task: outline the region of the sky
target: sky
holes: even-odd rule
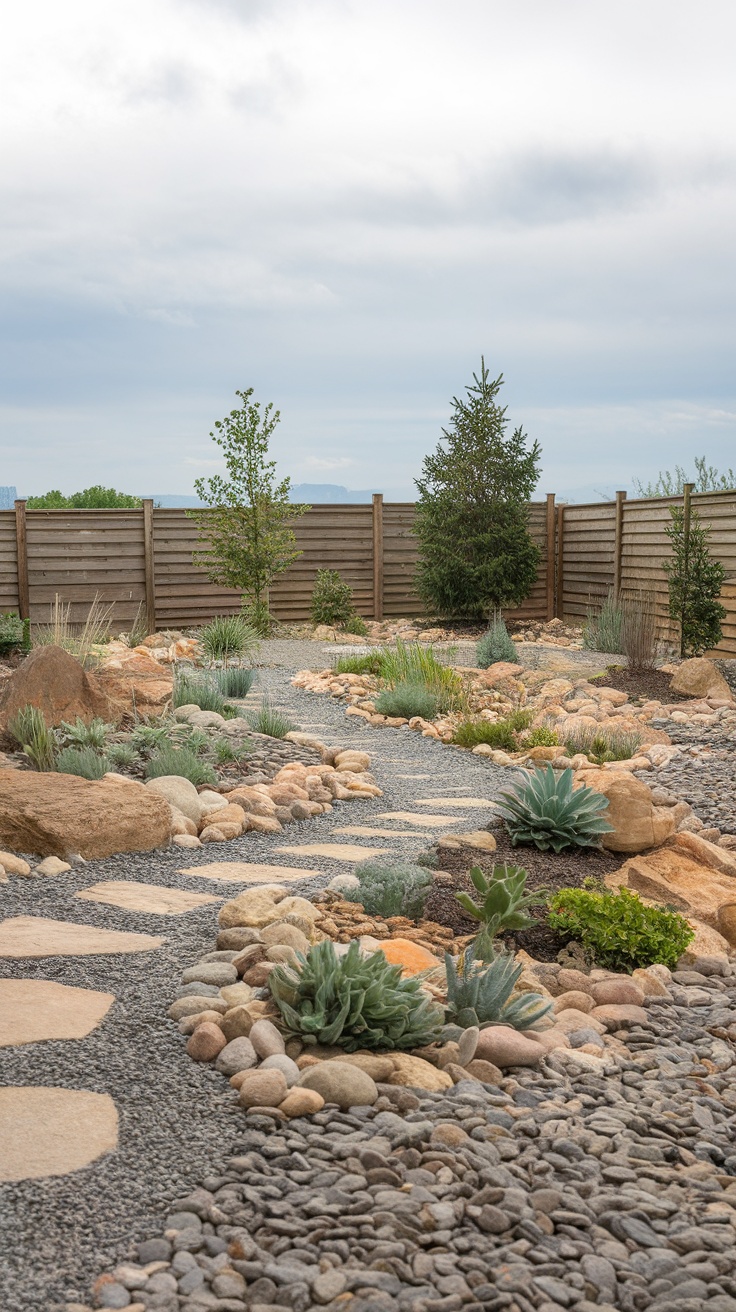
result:
[[[451,0],[129,0],[117,7],[94,0],[26,0],[6,12],[0,62],[0,482],[24,495],[101,483],[138,494],[193,493],[193,480],[222,470],[208,433],[246,387],[282,412],[272,453],[293,482],[336,483],[405,500],[483,355],[494,377],[502,372],[509,419],[543,447],[538,494],[593,501],[703,453],[719,468],[736,464],[736,114],[733,73],[736,7],[725,0]]]

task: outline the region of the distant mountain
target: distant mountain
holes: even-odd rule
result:
[[[290,501],[311,504],[340,504],[371,503],[373,492],[369,490],[350,490],[343,486],[330,484],[313,484],[304,483],[293,485],[290,490]]]

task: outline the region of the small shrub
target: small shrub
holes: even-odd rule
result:
[[[602,818],[602,813],[608,806],[608,799],[584,785],[573,792],[573,773],[571,769],[555,772],[549,765],[545,770],[536,769],[521,780],[511,792],[502,793],[499,808],[513,845],[528,843],[543,851],[553,850],[558,853],[568,846],[600,846],[601,835],[612,831],[612,826]]]
[[[519,660],[517,650],[509,635],[506,623],[500,615],[496,615],[491,621],[487,630],[478,641],[476,648],[476,660],[478,668],[487,668],[497,662],[502,661],[517,664]]]
[[[139,725],[130,732],[130,742],[135,752],[145,755],[150,755],[153,751],[168,745],[174,728],[172,724],[158,724],[156,725]]]
[[[294,731],[296,727],[290,720],[287,715],[273,707],[269,703],[265,702],[260,708],[247,714],[245,718],[253,731],[273,738],[284,739],[287,733]]]
[[[90,747],[99,751],[105,747],[106,738],[113,731],[114,726],[103,721],[100,717],[95,717],[88,725],[78,716],[74,724],[62,721],[60,728],[60,732],[67,745],[74,747]]]
[[[580,729],[569,735],[565,742],[565,749],[572,756],[582,752],[598,765],[608,761],[627,760],[636,755],[642,740],[642,735],[635,731],[628,731],[609,729],[598,731],[591,729]]]
[[[455,671],[438,659],[431,646],[424,647],[417,643],[404,643],[399,637],[394,648],[385,648],[381,650],[379,675],[391,689],[406,683],[423,685],[436,696],[439,712],[444,713],[461,708],[465,701],[465,692],[461,678]]]
[[[293,965],[277,965],[269,976],[269,988],[281,1015],[281,1026],[287,1037],[299,1037],[305,1045],[335,1045],[349,1052],[364,1049],[410,1050],[437,1041],[441,1032],[444,1011],[426,994],[418,977],[401,978],[401,966],[389,964],[381,951],[364,958],[357,942],[351,943],[347,953],[338,958],[331,940],[327,939],[314,946]]]
[[[198,755],[202,754],[207,751],[210,745],[210,739],[205,731],[197,727],[187,724],[177,725],[172,735],[175,740],[174,745],[184,747]]]
[[[175,708],[186,705],[195,704],[202,710],[212,711],[222,714],[225,703],[222,693],[211,675],[194,674],[190,671],[177,668],[174,677],[173,704]]]
[[[4,656],[23,648],[24,636],[24,621],[16,614],[12,612],[5,612],[0,617],[0,656]]]
[[[176,775],[186,778],[196,786],[204,784],[217,784],[217,776],[211,764],[203,760],[188,748],[179,748],[172,746],[161,747],[146,763],[145,774],[148,779],[171,775]]]
[[[553,1004],[539,995],[526,992],[515,998],[510,997],[523,969],[522,965],[515,965],[514,955],[507,953],[495,953],[486,967],[477,959],[472,946],[465,950],[459,970],[450,954],[445,954],[447,985],[447,1000],[446,1021],[464,1029],[478,1025],[481,1029],[493,1024],[506,1024],[520,1030],[528,1029],[548,1013]]]
[[[601,967],[619,971],[660,964],[673,968],[694,937],[694,931],[683,916],[675,911],[664,908],[646,906],[636,893],[624,887],[617,892],[596,892],[575,888],[562,889],[551,898],[548,922],[551,928],[579,942]]]
[[[433,720],[438,712],[438,699],[424,684],[406,682],[398,684],[394,689],[384,689],[375,700],[376,711],[381,714],[409,719],[415,716],[419,716],[427,720]]]
[[[705,651],[716,647],[722,638],[722,624],[728,613],[718,600],[727,573],[724,565],[711,557],[709,546],[710,529],[702,525],[697,509],[692,508],[689,533],[685,533],[684,507],[670,507],[672,523],[664,530],[672,546],[672,557],[661,564],[668,579],[669,614],[680,626],[680,653],[683,657],[700,655]]]
[[[452,741],[458,745],[470,749],[482,743],[499,750],[510,752],[516,751],[517,745],[515,735],[508,722],[504,720],[493,723],[482,719],[462,721],[455,729]]]
[[[107,750],[107,757],[111,765],[117,769],[124,769],[129,768],[134,764],[137,759],[137,754],[133,747],[126,743],[116,743],[110,745]]]
[[[354,871],[361,887],[344,890],[344,900],[362,904],[367,915],[383,917],[404,916],[415,921],[421,917],[432,882],[432,876],[418,865],[404,864],[385,864],[375,861],[367,861],[357,866]]]
[[[209,660],[228,660],[234,657],[253,659],[260,646],[259,634],[243,615],[218,616],[202,629],[199,639]]]
[[[216,682],[223,696],[241,699],[245,698],[251,689],[255,680],[255,670],[233,666],[216,671]]]
[[[430,849],[425,852],[419,854],[415,859],[415,864],[428,869],[438,869],[440,865],[439,857],[436,851]]]
[[[108,758],[102,755],[92,747],[93,746],[68,746],[59,752],[56,761],[56,768],[57,772],[76,775],[89,780],[99,780],[110,768],[110,762]]]
[[[276,626],[276,622],[270,611],[268,603],[265,599],[254,600],[243,607],[242,617],[259,639],[268,638],[273,632]]]
[[[311,601],[311,617],[314,625],[326,625],[344,628],[355,614],[351,588],[341,577],[338,571],[329,569],[321,569],[316,572]]]
[[[622,650],[627,658],[629,668],[633,670],[649,670],[655,668],[658,649],[656,607],[656,598],[653,592],[643,590],[626,598],[623,602],[623,615],[621,632]]]
[[[478,865],[470,870],[469,876],[474,887],[481,897],[476,903],[468,893],[460,892],[455,895],[458,902],[468,914],[480,922],[482,926],[474,947],[475,956],[482,961],[491,960],[495,950],[493,940],[500,933],[510,930],[521,931],[527,929],[533,922],[526,913],[528,908],[546,903],[546,893],[542,890],[526,893],[525,889],[528,873],[524,868],[504,863],[495,866],[489,879]]]
[[[556,732],[550,728],[545,726],[541,726],[527,733],[520,741],[520,747],[524,750],[529,750],[535,747],[554,747],[559,745],[559,738]]]
[[[333,668],[335,673],[364,675],[369,674],[375,676],[380,675],[382,667],[382,654],[378,651],[369,653],[340,656],[334,663]]]
[[[345,632],[358,636],[366,636],[368,633],[368,628],[364,619],[359,614],[354,613],[348,620],[344,626]]]
[[[602,652],[619,653],[623,651],[622,642],[623,610],[621,605],[614,600],[613,592],[609,591],[597,613],[589,608],[583,628],[583,646],[589,649]]]
[[[7,726],[9,734],[18,742],[24,752],[39,771],[49,771],[54,770],[58,744],[53,730],[47,726],[42,712],[36,706],[26,705],[9,720]]]

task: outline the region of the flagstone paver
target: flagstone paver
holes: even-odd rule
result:
[[[191,877],[233,882],[254,883],[308,879],[321,876],[323,871],[290,866],[240,862],[215,862],[206,865],[181,868],[179,872]]]
[[[364,847],[354,844],[313,843],[309,844],[278,847],[276,852],[312,856],[320,856],[337,860],[354,862],[368,859],[383,854],[389,850],[385,847],[377,848]]]
[[[486,798],[470,797],[435,797],[433,798],[421,798],[415,799],[417,805],[424,806],[435,806],[451,808],[472,808],[472,809],[492,807],[493,803]]]
[[[104,881],[74,894],[77,898],[106,904],[126,909],[160,915],[180,915],[206,904],[221,901],[217,896],[170,888],[133,881]]]
[[[332,834],[347,836],[361,836],[381,838],[426,838],[424,830],[394,830],[383,828],[375,828],[368,826],[355,825],[336,828],[332,830]]]
[[[165,940],[144,934],[114,931],[80,923],[60,921],[33,916],[19,916],[0,921],[0,957],[13,958],[35,958],[51,956],[137,953],[159,948]]]
[[[99,1025],[115,1000],[115,994],[64,985],[48,980],[2,978],[0,982],[0,1046],[15,1046],[47,1040],[74,1039],[83,1038]]]
[[[37,1086],[11,1086],[0,1090],[0,1181],[17,1181],[62,1175],[81,1169],[118,1146],[118,1113],[111,1097],[89,1091]]]
[[[448,824],[459,823],[462,817],[434,814],[418,814],[408,811],[397,811],[395,812],[380,813],[377,818],[381,819],[398,820],[430,828],[438,828]]]

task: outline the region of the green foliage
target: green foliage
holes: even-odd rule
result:
[[[661,563],[668,580],[669,598],[669,616],[680,624],[681,656],[696,656],[717,646],[722,637],[722,622],[728,613],[718,600],[726,574],[725,566],[711,557],[708,542],[710,530],[702,525],[697,510],[692,509],[689,532],[686,536],[684,511],[682,507],[670,507],[672,522],[665,530],[672,547],[672,558]]]
[[[216,584],[239,590],[251,608],[248,618],[260,634],[269,630],[268,591],[277,575],[289,567],[299,555],[291,522],[307,508],[289,502],[290,479],[277,481],[276,462],[267,460],[270,440],[281,416],[269,402],[261,414],[260,403],[252,401],[253,389],[235,392],[243,404],[221,421],[217,421],[211,436],[223,455],[228,477],[215,476],[195,480],[195,490],[209,510],[189,512],[198,524],[203,550],[194,557]]]
[[[430,609],[436,614],[476,619],[525,600],[535,582],[540,553],[528,533],[528,503],[538,479],[541,450],[536,442],[527,450],[527,437],[519,427],[508,437],[506,409],[496,402],[504,377],[491,380],[482,358],[480,377],[476,374],[464,400],[453,398],[454,412],[435,453],[424,458],[422,478],[416,480],[418,491],[414,528],[419,544],[420,558],[416,586]]]
[[[406,681],[398,684],[392,689],[384,689],[375,700],[376,711],[387,716],[410,718],[419,716],[427,720],[433,720],[438,713],[438,697],[423,684]]]
[[[617,892],[593,892],[577,888],[562,889],[551,898],[548,922],[550,927],[580,943],[600,967],[619,971],[660,964],[673,968],[694,937],[694,932],[684,917],[675,911],[663,908],[646,906],[635,892],[623,887]]]
[[[65,605],[57,593],[50,607],[50,624],[37,627],[35,636],[37,645],[55,645],[68,652],[86,668],[95,664],[98,658],[97,647],[109,641],[114,602],[105,606],[96,592],[83,625],[71,621],[71,602]]]
[[[599,847],[602,834],[612,831],[612,826],[602,818],[602,813],[608,806],[608,800],[585,785],[573,790],[573,773],[571,769],[556,772],[550,766],[529,773],[509,792],[502,793],[499,808],[513,845],[534,844],[539,850],[560,852],[568,846]]]
[[[440,865],[439,857],[436,851],[431,849],[419,854],[415,859],[415,864],[430,869],[438,869]]]
[[[130,734],[130,742],[136,752],[145,755],[149,755],[154,751],[169,744],[174,727],[169,723],[152,725],[142,724],[133,729]]]
[[[242,614],[244,619],[256,635],[260,638],[267,638],[272,634],[276,626],[276,622],[270,611],[267,591],[263,598],[246,601],[243,607]]]
[[[25,706],[9,719],[7,727],[9,733],[19,744],[39,772],[54,770],[57,750],[57,741],[52,729],[47,726],[42,712],[36,707],[29,704]]]
[[[442,1009],[423,991],[419,978],[401,979],[401,967],[390,965],[381,951],[364,958],[357,942],[353,942],[346,953],[338,958],[332,940],[325,940],[310,948],[306,956],[299,955],[298,965],[277,965],[268,977],[271,994],[280,1011],[282,1028],[288,1037],[299,1037],[305,1045],[336,1045],[348,1052],[364,1049],[410,1050],[433,1042],[439,1038],[443,1017]]]
[[[66,498],[58,489],[36,497],[28,497],[27,502],[28,509],[105,509],[138,508],[142,506],[141,498],[118,492],[112,488],[106,488],[100,485],[95,485]]]
[[[476,647],[476,663],[479,668],[487,668],[497,662],[502,661],[517,664],[518,660],[517,650],[509,635],[505,621],[500,614],[496,614],[492,619],[486,632],[479,640]]]
[[[244,754],[241,748],[237,749],[231,741],[225,738],[220,738],[214,743],[213,748],[216,763],[219,765],[224,765],[238,761],[239,757]]]
[[[512,999],[512,991],[522,973],[523,967],[515,964],[513,954],[495,953],[485,967],[477,958],[471,945],[464,953],[459,971],[451,955],[445,954],[447,997],[446,1022],[465,1028],[477,1025],[482,1029],[492,1024],[505,1024],[520,1030],[528,1029],[548,1013],[553,1004],[537,994],[526,992]]]
[[[283,712],[276,709],[268,702],[264,701],[263,705],[258,709],[248,713],[245,718],[253,731],[273,738],[282,739],[290,732],[294,731],[296,727]]]
[[[32,647],[31,628],[31,623],[29,618],[25,618],[22,622],[23,627],[22,648],[23,652],[27,654],[31,651]]]
[[[454,731],[452,741],[459,746],[469,749],[483,743],[495,749],[510,752],[517,751],[517,743],[516,738],[508,720],[493,722],[482,719],[467,719],[457,725]]]
[[[345,655],[338,657],[334,663],[333,667],[335,674],[356,674],[360,675],[367,674],[378,676],[382,668],[382,656],[380,651],[353,655]]]
[[[127,743],[114,743],[109,746],[107,750],[107,756],[111,767],[119,770],[129,768],[134,764],[137,758],[137,754],[133,747]]]
[[[520,740],[520,747],[524,750],[530,750],[535,747],[551,747],[559,745],[559,738],[555,730],[543,725],[531,731]]]
[[[217,784],[217,776],[212,766],[187,747],[178,748],[169,744],[158,749],[145,764],[145,774],[148,779],[171,775],[177,775],[186,778],[196,786],[203,784]]]
[[[316,573],[312,594],[310,611],[313,624],[345,627],[355,613],[351,588],[341,577],[338,571],[330,569],[319,569]]]
[[[89,747],[101,751],[105,746],[107,736],[114,730],[114,726],[103,721],[100,717],[95,717],[88,725],[78,716],[74,724],[62,721],[60,727],[60,734],[66,745],[73,747]]]
[[[216,673],[216,682],[223,696],[244,699],[250,691],[255,680],[255,671],[242,667],[224,667]]]
[[[622,640],[623,608],[614,598],[613,592],[609,591],[598,612],[588,608],[585,624],[583,626],[583,644],[587,649],[604,652],[619,653],[623,651]]]
[[[136,614],[127,636],[128,647],[133,648],[141,644],[148,635],[148,628],[144,604],[141,602],[138,607]]]
[[[89,780],[99,780],[110,768],[110,760],[92,747],[93,746],[67,746],[58,753],[55,769],[62,773],[76,775]]]
[[[346,633],[358,636],[366,636],[368,633],[368,627],[364,619],[356,612],[348,620],[343,627]]]
[[[627,760],[636,755],[642,740],[642,735],[635,731],[626,731],[607,728],[599,731],[582,728],[569,735],[565,742],[566,751],[572,756],[578,753],[584,754],[597,764],[618,760]]]
[[[217,616],[200,631],[199,639],[209,660],[222,660],[227,661],[234,657],[252,660],[257,653],[260,645],[259,635],[243,615]]]
[[[470,870],[470,880],[481,898],[475,902],[469,894],[462,892],[456,894],[456,899],[466,912],[481,923],[482,927],[475,944],[474,954],[481,960],[490,960],[494,951],[493,939],[500,933],[508,931],[521,931],[527,929],[533,922],[527,914],[527,908],[547,904],[546,892],[542,890],[526,893],[525,889],[528,873],[524,868],[505,863],[495,866],[489,879],[478,865]]]
[[[633,480],[637,496],[643,498],[681,495],[686,483],[694,483],[696,492],[725,491],[736,489],[736,473],[730,468],[722,475],[717,468],[707,465],[705,455],[694,459],[696,473],[694,477],[687,474],[683,467],[676,465],[673,473],[666,470],[660,472],[656,481],[645,485],[637,479]]]
[[[24,639],[24,621],[16,614],[12,612],[6,612],[0,615],[0,656],[6,655],[23,647]]]
[[[381,649],[380,677],[393,689],[402,684],[421,684],[436,697],[438,712],[443,713],[459,708],[466,699],[462,681],[457,673],[437,657],[432,646],[423,646],[418,643],[405,643],[398,637],[395,647]]]
[[[224,707],[224,699],[221,691],[211,674],[203,674],[177,667],[174,673],[173,704],[175,708],[187,705],[196,705],[202,710],[212,711],[222,714]]]
[[[384,864],[378,861],[366,861],[355,867],[354,873],[360,882],[360,887],[345,890],[343,896],[346,901],[362,904],[367,915],[383,917],[403,916],[416,921],[421,917],[432,882],[432,876],[417,864]]]

